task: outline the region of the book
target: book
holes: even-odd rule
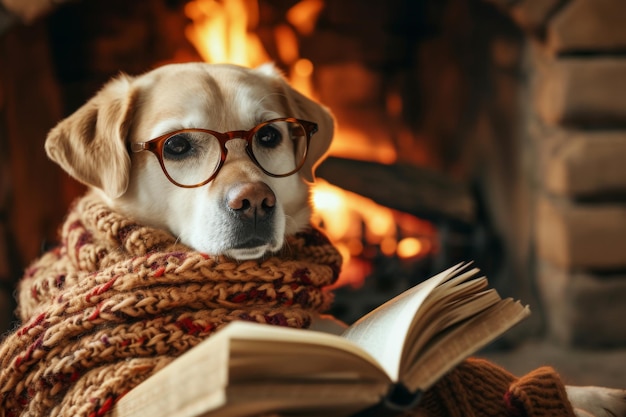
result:
[[[402,293],[361,318],[339,335],[311,330],[290,328],[240,321],[231,323],[163,368],[125,395],[114,407],[112,416],[225,417],[259,415],[337,416],[370,415],[392,415],[396,411],[414,407],[421,394],[462,361],[498,337],[529,314],[529,308],[510,298],[502,298],[477,268],[469,264],[459,264]]]

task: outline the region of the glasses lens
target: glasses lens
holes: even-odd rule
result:
[[[192,131],[175,133],[166,139],[163,144],[162,153],[162,158],[165,169],[171,178],[179,184],[191,186],[204,182],[214,174],[218,167],[221,159],[221,152],[219,140],[211,134],[206,132]]]
[[[278,121],[262,125],[255,134],[252,141],[252,152],[255,158],[264,170],[274,175],[285,175],[293,173],[300,168],[306,156],[307,148],[307,133],[304,127],[300,123],[293,121]]]

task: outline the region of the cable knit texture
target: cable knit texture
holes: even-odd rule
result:
[[[169,233],[144,226],[111,210],[93,194],[89,193],[76,202],[61,230],[61,244],[30,266],[18,287],[18,312],[23,325],[5,338],[0,348],[0,417],[31,416],[98,417],[107,415],[120,397],[173,360],[231,321],[242,320],[301,328],[309,326],[312,316],[328,308],[332,298],[324,288],[337,280],[341,263],[340,255],[323,234],[313,228],[289,237],[281,253],[263,260],[238,263],[223,257],[209,256],[179,244]],[[452,417],[521,416],[573,416],[561,381],[553,370],[543,367],[520,380],[487,361],[467,360],[435,385],[426,395],[419,409],[411,415]]]

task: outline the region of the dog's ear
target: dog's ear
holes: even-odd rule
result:
[[[314,172],[316,167],[321,161],[330,147],[334,132],[334,118],[328,109],[324,106],[308,98],[290,86],[273,64],[264,64],[257,68],[258,72],[274,78],[280,83],[280,87],[283,91],[288,102],[287,105],[296,113],[290,116],[317,123],[318,125],[318,131],[312,136],[305,163],[300,172],[305,179],[310,182],[314,181]]]
[[[121,75],[104,86],[93,98],[71,115],[57,124],[48,135],[45,145],[48,156],[76,179],[85,184],[102,190],[111,198],[116,198],[122,195],[128,187],[130,167],[131,163],[126,144],[132,118],[133,108],[136,94],[131,87],[131,78],[125,75]]]

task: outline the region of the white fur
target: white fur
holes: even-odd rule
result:
[[[566,386],[566,391],[575,412],[578,417],[622,417],[626,416],[626,391],[621,389],[614,389],[601,387],[591,386],[580,387],[576,386]]]

